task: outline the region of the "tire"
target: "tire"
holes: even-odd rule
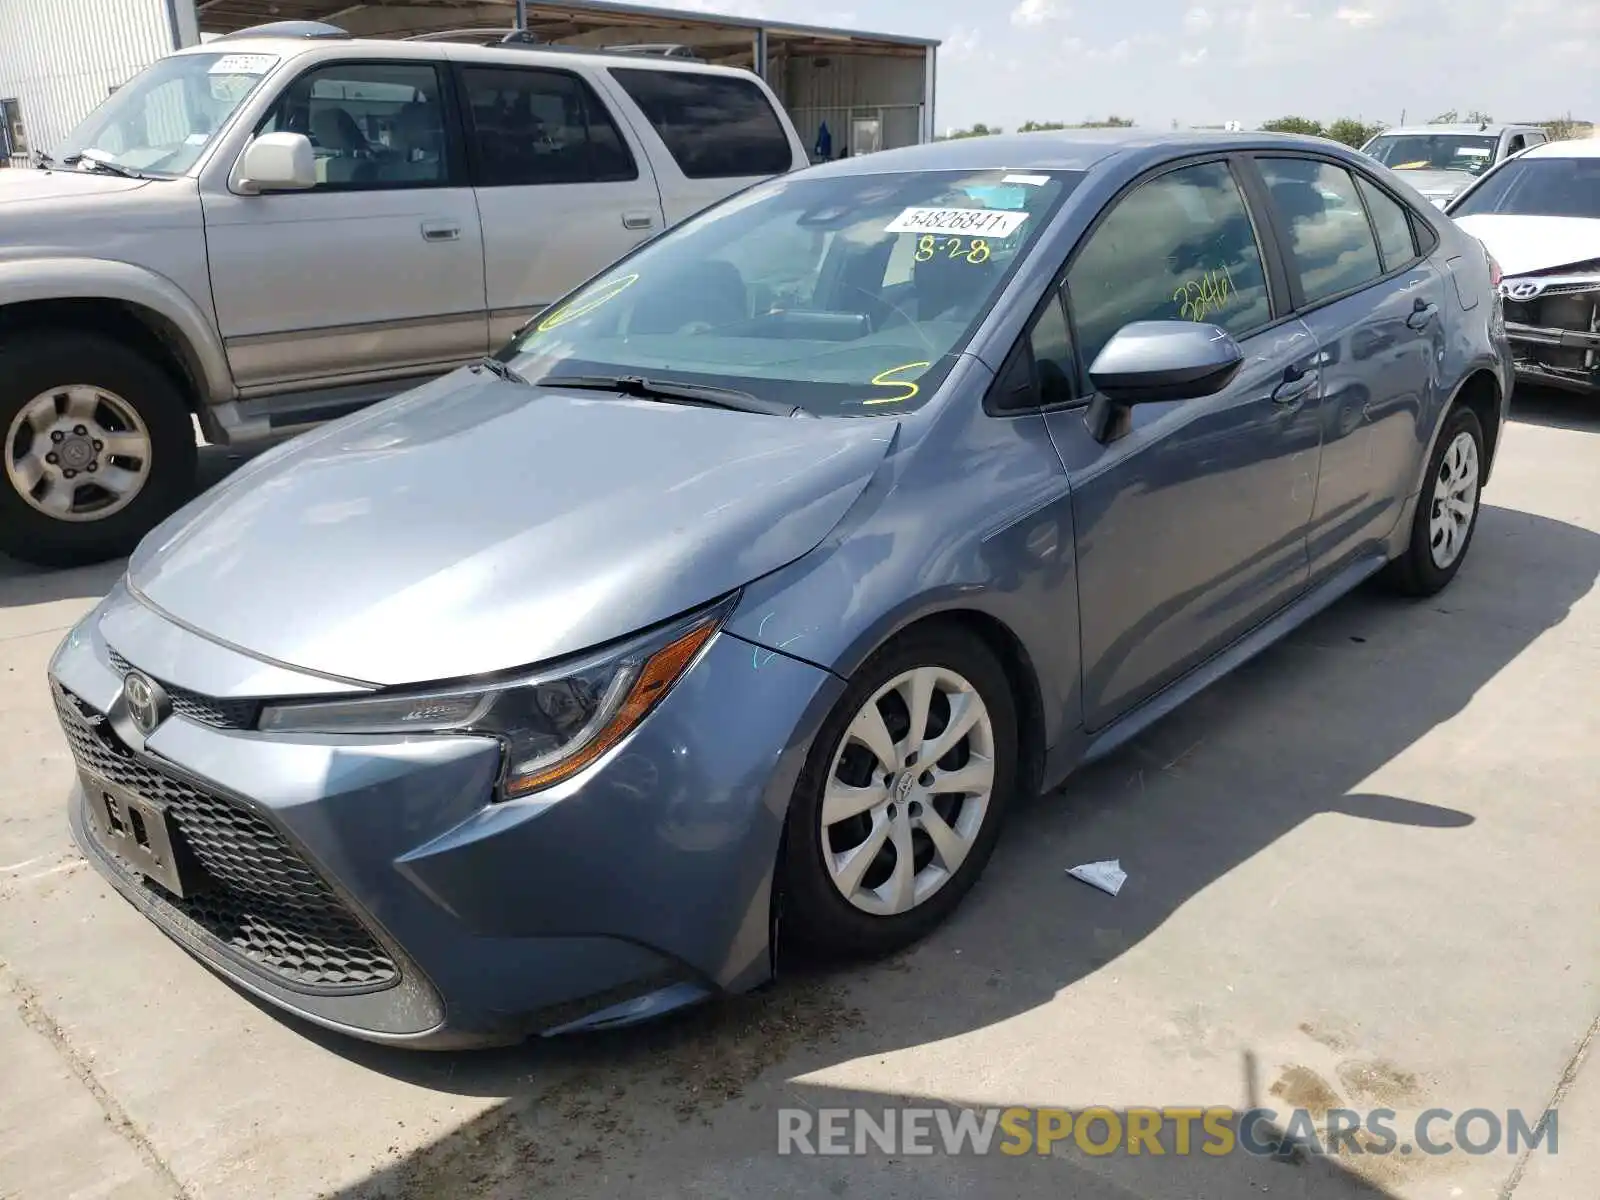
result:
[[[1429,463],[1423,490],[1419,497],[1407,550],[1389,564],[1385,581],[1400,594],[1423,598],[1438,593],[1451,582],[1466,558],[1479,516],[1484,458],[1482,427],[1475,413],[1465,406],[1457,406],[1448,414]],[[1436,521],[1446,506],[1458,516],[1450,520],[1446,554],[1437,553],[1442,535]],[[1470,488],[1461,485],[1466,471],[1470,470]]]
[[[884,645],[860,667],[814,741],[787,815],[782,854],[782,930],[784,939],[828,957],[879,957],[920,939],[948,916],[974,884],[993,852],[1017,778],[1018,734],[1014,700],[1007,675],[996,657],[980,640],[955,627],[939,625],[915,630]],[[977,713],[966,697],[975,697],[982,709],[977,720],[930,769],[926,760],[884,784],[885,766],[858,735],[857,718],[871,702],[896,744],[893,753],[904,761],[914,684],[904,678],[916,671],[939,681],[931,691],[923,748],[950,729],[953,712]],[[869,787],[847,807],[875,800],[869,810],[822,827],[829,784],[862,781]],[[868,839],[880,839],[849,900],[830,867],[867,846]],[[929,832],[931,814],[950,833],[966,848],[959,857],[942,855]],[[956,791],[962,783],[982,783],[985,756],[992,764],[988,793]],[[911,846],[911,891],[905,891],[900,866],[902,845]],[[879,694],[899,679],[904,683],[891,694]]]
[[[79,565],[127,555],[144,535],[190,496],[196,473],[195,437],[185,399],[167,372],[128,346],[99,334],[54,332],[10,334],[0,346],[0,552],[45,567]],[[53,420],[58,424],[42,433],[35,425]],[[117,491],[98,483],[115,479]],[[59,453],[44,442],[51,437]]]

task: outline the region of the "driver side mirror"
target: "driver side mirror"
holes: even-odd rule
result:
[[[242,155],[237,172],[237,188],[248,195],[277,191],[302,191],[314,188],[317,183],[315,157],[311,141],[304,134],[285,132],[261,134],[253,140]]]
[[[1105,443],[1126,431],[1129,407],[1142,403],[1188,400],[1213,395],[1231,383],[1243,363],[1243,352],[1228,332],[1213,324],[1178,320],[1133,322],[1121,328],[1101,350],[1088,372],[1097,394],[1085,418],[1093,435]]]

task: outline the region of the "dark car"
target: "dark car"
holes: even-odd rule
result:
[[[68,637],[49,668],[58,712],[81,771],[71,820],[88,857],[129,899],[206,963],[271,1002],[347,1033],[409,1045],[438,1045],[629,1022],[772,976],[777,931],[829,951],[881,953],[923,935],[956,906],[986,865],[1012,798],[1056,786],[1373,574],[1428,595],[1461,569],[1507,406],[1511,364],[1485,250],[1369,159],[1321,141],[1271,136],[1175,136],[1126,133],[982,138],[854,158],[758,185],[653,241],[541,316],[497,356],[267,453],[150,534],[117,587]]]

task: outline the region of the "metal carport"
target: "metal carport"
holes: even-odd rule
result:
[[[815,144],[823,122],[829,127],[834,154],[866,152],[933,140],[937,40],[824,28],[594,0],[542,3],[537,0],[365,0],[174,0],[194,5],[201,34],[219,34],[269,22],[298,19],[327,21],[363,37],[406,37],[454,30],[523,28],[538,39],[558,44],[596,47],[663,43],[685,46],[707,61],[754,70],[770,82],[808,144]]]

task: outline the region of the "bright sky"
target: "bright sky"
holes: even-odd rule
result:
[[[937,119],[940,130],[981,121],[1010,129],[1028,119],[1074,121],[1116,113],[1148,126],[1260,121],[1291,113],[1326,120],[1348,115],[1388,123],[1424,121],[1448,109],[1479,109],[1502,121],[1538,120],[1565,115],[1600,121],[1600,0],[1179,0],[775,0],[658,0],[665,6],[942,38]]]

